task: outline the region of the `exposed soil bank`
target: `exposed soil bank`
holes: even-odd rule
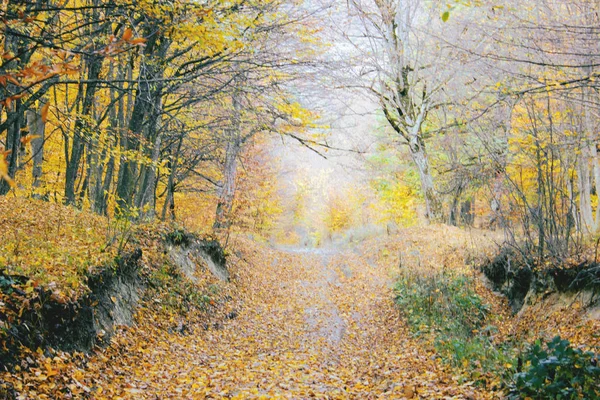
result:
[[[167,250],[171,259],[190,280],[195,281],[195,274],[199,267],[205,268],[218,278],[224,281],[229,281],[230,277],[226,264],[226,259],[222,246],[215,240],[203,239],[189,233],[178,230],[169,234],[166,238]]]
[[[18,361],[20,345],[32,349],[51,347],[58,350],[77,351],[88,351],[97,344],[107,343],[117,325],[129,325],[132,321],[135,310],[143,285],[138,273],[142,254],[139,248],[117,260],[114,267],[107,267],[97,274],[91,275],[87,278],[88,294],[75,301],[66,301],[53,293],[52,289],[37,287],[29,294],[18,288],[29,281],[29,277],[0,274],[0,289],[4,293],[12,295],[13,302],[5,305],[18,316],[16,320],[8,321],[4,330],[7,337],[7,347],[0,350],[0,360],[6,366]]]
[[[507,297],[514,313],[518,312],[525,307],[533,305],[542,300],[550,298],[555,302],[560,303],[574,298],[583,299],[591,317],[598,316],[597,308],[600,304],[600,264],[592,262],[584,262],[570,267],[554,266],[547,266],[543,268],[532,267],[525,262],[520,254],[511,249],[503,249],[496,257],[481,265],[481,270],[489,280],[495,289]]]
[[[113,265],[107,266],[97,273],[81,278],[89,290],[82,297],[68,300],[54,292],[51,287],[33,287],[29,277],[7,274],[0,270],[0,290],[7,304],[1,304],[6,314],[0,309],[0,362],[4,370],[21,361],[21,346],[34,350],[50,348],[57,350],[87,352],[97,345],[108,344],[117,326],[132,324],[137,307],[147,282],[147,277],[141,274],[142,249],[137,248],[116,259]],[[205,269],[224,281],[230,280],[224,251],[218,242],[200,238],[183,231],[174,231],[158,239],[169,257],[169,262],[192,281],[196,283],[196,272]]]

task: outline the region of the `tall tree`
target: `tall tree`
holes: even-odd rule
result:
[[[436,96],[443,86],[443,82],[431,75],[435,69],[430,65],[426,65],[427,57],[424,52],[422,39],[417,36],[416,30],[420,22],[429,18],[428,9],[418,0],[381,0],[365,1],[351,0],[349,3],[351,16],[360,22],[360,26],[355,28],[357,32],[349,32],[345,37],[360,50],[360,56],[364,63],[360,68],[362,74],[372,79],[368,89],[377,99],[388,123],[408,148],[412,161],[419,174],[421,187],[426,203],[426,215],[429,221],[440,221],[443,215],[442,201],[436,189],[427,152],[426,137],[424,126],[427,121],[429,113],[437,106]]]

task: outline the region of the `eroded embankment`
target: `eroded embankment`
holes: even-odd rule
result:
[[[184,332],[166,328],[170,323],[162,317],[151,322],[144,309],[137,317],[135,330],[126,330],[117,335],[108,349],[89,360],[85,367],[71,373],[82,377],[82,382],[94,398],[114,398],[147,399],[175,397],[196,399],[211,398],[356,398],[488,398],[492,395],[461,384],[428,348],[411,336],[393,300],[393,287],[396,265],[390,264],[380,248],[349,248],[332,251],[295,251],[275,249],[237,237],[231,261],[231,283],[225,283],[217,290],[233,294],[233,298],[222,297],[218,312],[222,317],[209,322],[185,321],[187,328]]]
[[[481,269],[489,281],[493,289],[507,297],[516,316],[514,331],[520,335],[528,338],[541,337],[547,338],[558,335],[578,345],[593,347],[600,345],[600,337],[596,333],[600,327],[600,263],[584,260],[561,265],[551,264],[541,266],[531,265],[534,263],[524,261],[523,256],[514,249],[503,249],[494,257],[481,264]]]
[[[105,345],[109,342],[117,326],[131,326],[140,299],[148,282],[148,275],[141,275],[143,250],[139,247],[116,258],[114,264],[93,270],[98,272],[80,277],[86,288],[83,295],[73,299],[62,297],[52,290],[54,285],[42,285],[36,286],[32,278],[21,275],[11,275],[4,271],[0,271],[0,288],[2,295],[2,311],[3,321],[0,351],[0,360],[5,368],[9,368],[21,359],[22,354],[20,349],[24,347],[33,351],[50,347],[56,350],[88,352],[97,345]],[[170,238],[174,235],[167,235],[163,243],[157,245],[164,246],[174,267],[178,268],[192,282],[197,283],[196,274],[203,266],[219,278],[227,281],[228,275],[222,250],[217,242],[201,239],[187,233],[177,232],[178,235],[185,235],[186,241],[174,242]]]
[[[0,279],[3,302],[3,313],[6,317],[3,330],[3,345],[0,351],[0,357],[5,367],[19,361],[21,354],[20,350],[23,346],[32,350],[49,347],[59,350],[78,351],[89,351],[94,345],[110,339],[116,325],[127,325],[131,323],[143,284],[138,275],[140,268],[141,250],[137,249],[119,258],[114,266],[107,267],[85,279],[89,292],[74,301],[57,296],[50,288],[43,286],[34,287],[30,277],[10,275],[4,272],[0,273]]]
[[[231,295],[219,292],[218,284],[228,276],[223,251],[216,241],[202,239],[188,233],[165,226],[135,226],[123,221],[124,230],[102,218],[65,207],[43,203],[47,208],[42,216],[28,214],[34,201],[16,198],[12,204],[2,197],[2,206],[7,206],[0,222],[7,235],[1,244],[0,271],[0,398],[36,399],[41,398],[77,398],[94,397],[92,389],[82,383],[81,371],[89,360],[97,356],[104,359],[105,347],[113,346],[130,327],[135,331],[142,320],[160,329],[182,335],[188,332],[190,324],[210,323],[211,316]],[[184,235],[186,242],[177,242],[172,239]]]

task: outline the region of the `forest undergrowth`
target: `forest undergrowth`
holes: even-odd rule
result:
[[[173,227],[162,226],[111,228],[110,220],[87,220],[87,214],[57,206],[66,224],[59,229],[51,207],[46,216],[26,216],[30,203],[23,201],[13,221],[2,221],[6,233],[16,229],[21,240],[6,240],[3,254],[12,255],[2,276],[18,273],[31,279],[2,284],[2,336],[10,335],[10,322],[20,318],[14,295],[25,303],[39,293],[39,286],[56,292],[64,302],[73,302],[86,292],[86,270],[80,266],[110,265],[110,260],[133,246],[143,250],[141,275],[145,285],[132,326],[120,326],[105,346],[97,346],[89,353],[60,351],[47,346],[20,349],[19,361],[0,372],[1,398],[33,399],[72,398],[109,399],[296,398],[433,398],[480,399],[501,398],[518,386],[516,374],[527,372],[518,362],[533,363],[547,350],[586,366],[590,356],[581,349],[557,340],[544,348],[544,341],[558,334],[576,346],[587,345],[586,350],[598,345],[598,322],[587,321],[575,306],[555,313],[532,312],[513,316],[505,299],[487,287],[474,265],[483,258],[493,255],[496,238],[494,233],[439,226],[404,229],[396,234],[336,248],[291,248],[281,249],[234,234],[227,255],[232,282],[222,282],[200,267],[192,280],[170,263],[162,243]],[[45,264],[45,279],[38,278],[39,264],[30,267],[28,260],[37,260],[36,253],[51,261],[55,254],[75,255]],[[85,226],[91,227],[85,246],[67,239]],[[526,354],[528,344],[541,337],[539,347]]]
[[[530,291],[528,303],[516,315],[512,313],[507,298],[494,290],[481,271],[488,259],[497,253],[500,233],[473,230],[469,232],[449,227],[441,227],[436,231],[425,230],[425,234],[418,233],[421,229],[414,229],[407,242],[392,240],[384,245],[379,254],[390,264],[398,265],[398,277],[395,289],[396,301],[410,328],[411,334],[427,347],[433,349],[445,365],[449,365],[462,377],[458,380],[473,383],[478,386],[501,391],[510,398],[538,398],[549,399],[600,398],[598,352],[600,348],[599,321],[592,314],[597,308],[585,293],[552,291],[548,289],[540,295],[535,288]],[[447,239],[441,244],[430,239],[441,235]]]

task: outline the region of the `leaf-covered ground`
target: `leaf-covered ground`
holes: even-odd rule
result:
[[[393,301],[392,287],[394,271],[384,267],[377,256],[362,256],[358,250],[275,250],[248,242],[238,242],[235,246],[245,248],[246,252],[231,257],[234,276],[235,296],[219,311],[224,317],[206,324],[190,325],[188,330],[164,330],[140,313],[138,325],[117,338],[114,345],[105,352],[91,359],[85,368],[77,371],[78,381],[93,398],[163,399],[168,398],[427,398],[479,398],[492,397],[467,385],[459,386],[453,377],[432,354],[411,338]]]
[[[419,268],[423,274],[440,269],[460,269],[466,274],[475,274],[466,264],[485,249],[492,249],[494,240],[481,232],[474,234],[450,227],[429,227],[402,231],[398,236],[373,239],[359,245],[336,249],[279,249],[239,238],[231,245],[234,253],[229,256],[232,283],[221,283],[201,271],[202,278],[194,287],[179,278],[177,286],[167,282],[173,279],[170,268],[153,269],[150,285],[133,327],[123,327],[110,346],[88,355],[43,351],[27,353],[15,372],[0,374],[0,379],[16,390],[22,399],[53,398],[134,399],[279,398],[373,399],[377,398],[468,399],[499,398],[502,394],[483,390],[465,381],[458,371],[452,371],[424,340],[414,338],[394,300],[393,286],[400,268]],[[523,328],[521,319],[513,319],[503,299],[492,293],[481,283],[476,290],[489,303],[501,335],[508,336]],[[147,252],[146,264],[162,264],[160,248]],[[193,312],[188,305],[203,303],[203,312]],[[589,338],[594,326],[578,331]]]
[[[0,196],[0,226],[2,233],[0,244],[0,267],[9,274],[20,274],[31,278],[34,286],[42,285],[51,287],[57,296],[72,298],[80,295],[86,290],[82,277],[87,273],[112,262],[117,253],[116,246],[111,246],[111,225],[106,218],[54,203],[17,197]]]

